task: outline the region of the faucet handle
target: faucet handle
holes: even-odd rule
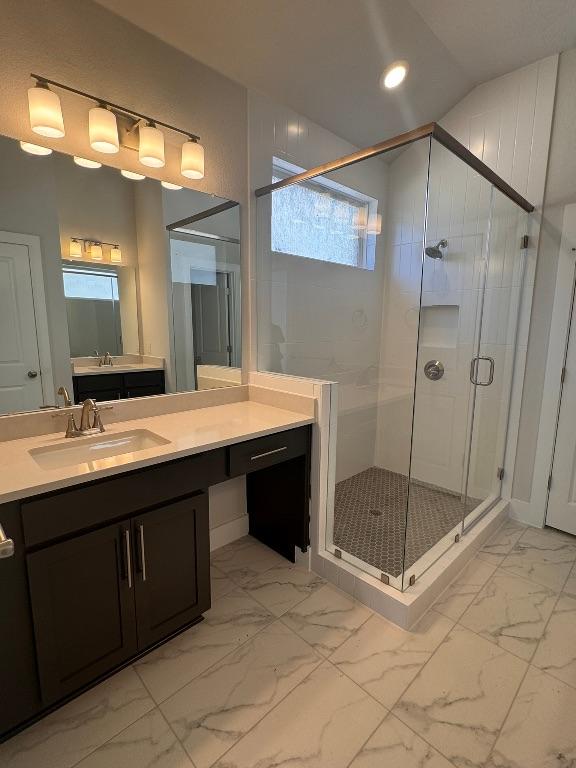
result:
[[[101,419],[100,412],[104,410],[110,410],[114,407],[111,405],[106,405],[100,406],[95,403],[93,410],[93,422],[92,429],[98,429],[101,433],[106,431]]]

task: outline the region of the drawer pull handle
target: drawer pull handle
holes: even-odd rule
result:
[[[130,534],[129,530],[125,528],[124,532],[124,536],[127,570],[128,588],[132,590],[132,570],[131,555]]]
[[[250,457],[250,461],[256,460],[287,450],[287,446],[282,446],[282,447],[265,452]]]
[[[140,558],[140,565],[142,576],[142,580],[144,583],[147,579],[146,566],[145,551],[144,532],[144,528],[142,524],[138,525],[139,536]]]

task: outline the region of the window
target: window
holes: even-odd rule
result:
[[[75,298],[118,301],[118,281],[116,272],[97,269],[63,267],[64,293],[67,298]]]
[[[326,178],[317,178],[305,183],[295,184],[272,194],[271,248],[274,252],[366,269],[374,270],[375,241],[377,232],[368,225],[377,217],[377,200]],[[273,183],[304,170],[278,158],[273,159]]]

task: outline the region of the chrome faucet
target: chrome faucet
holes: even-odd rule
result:
[[[109,352],[106,352],[104,356],[99,360],[99,365],[100,367],[105,366],[111,366],[113,365],[113,361],[112,357]]]

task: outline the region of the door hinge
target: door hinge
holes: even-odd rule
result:
[[[413,586],[414,585],[416,580],[416,577],[413,573],[409,578],[409,586]]]
[[[456,534],[454,538],[454,542],[457,543],[461,542],[460,541],[460,534]]]
[[[521,237],[521,250],[526,250],[529,246],[529,237],[527,234]]]
[[[334,553],[335,557],[339,559],[343,558],[342,557],[342,551],[337,548],[335,548]]]
[[[497,477],[499,480],[503,480],[504,478],[505,471],[503,467],[499,467],[497,471]]]
[[[380,581],[386,585],[389,585],[389,577],[386,573],[382,572],[381,571]]]
[[[564,384],[566,376],[566,367],[564,366],[561,371],[561,384]]]
[[[230,288],[226,288],[225,291],[225,295],[227,296],[231,295],[231,290]]]
[[[552,473],[550,473],[548,479],[547,485],[547,489],[550,490],[552,485]]]
[[[233,349],[232,351],[232,346],[230,345],[227,346],[227,351],[228,353],[232,353]]]

